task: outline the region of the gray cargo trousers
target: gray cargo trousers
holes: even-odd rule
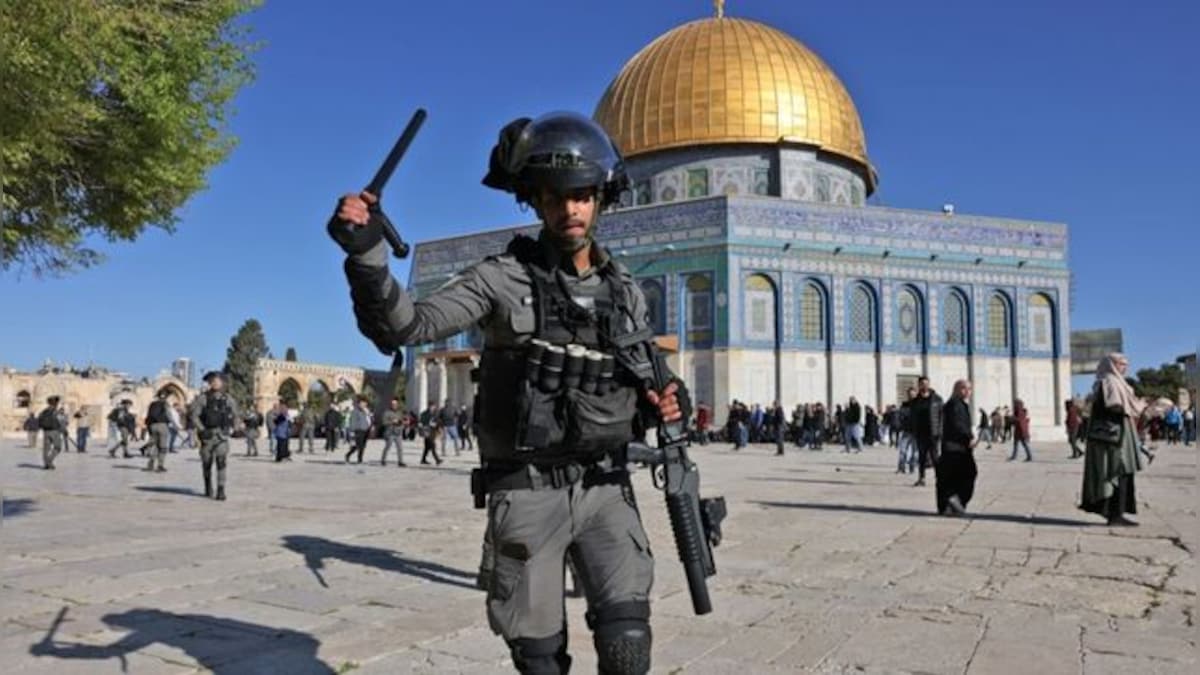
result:
[[[149,428],[152,440],[149,450],[149,457],[148,470],[165,470],[164,463],[164,459],[169,449],[170,429],[168,423],[152,423]]]
[[[641,523],[628,473],[623,468],[602,473],[598,479],[581,481],[559,487],[547,484],[534,488],[490,492],[488,499],[488,533],[494,559],[488,582],[487,613],[491,629],[511,643],[518,639],[541,640],[565,633],[564,566],[568,554],[587,598],[589,624],[594,630],[607,614],[626,612],[631,605],[648,614],[648,600],[653,581],[654,559]]]

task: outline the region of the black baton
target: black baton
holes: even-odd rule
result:
[[[426,118],[427,114],[423,108],[418,108],[371,181],[364,190],[376,197],[376,202],[370,205],[369,210],[372,216],[377,218],[381,224],[384,236],[397,258],[406,258],[409,252],[409,246],[403,241],[394,225],[382,210],[381,201],[384,188]]]

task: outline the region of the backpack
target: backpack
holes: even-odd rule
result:
[[[168,424],[171,421],[167,413],[165,401],[157,400],[150,404],[147,415],[147,419],[151,424],[156,423]]]
[[[60,429],[59,420],[54,410],[47,408],[40,413],[37,419],[39,428],[44,431],[54,431]]]

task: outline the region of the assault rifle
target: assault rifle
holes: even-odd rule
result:
[[[655,487],[664,492],[669,517],[680,560],[684,567],[694,611],[698,616],[713,611],[706,580],[717,573],[712,549],[722,541],[721,523],[727,512],[724,497],[700,498],[700,474],[697,466],[688,456],[687,419],[674,422],[660,424],[658,434],[659,443],[657,449],[641,443],[629,443],[626,448],[626,461],[650,466]],[[654,390],[662,391],[670,382],[660,354],[651,348]]]

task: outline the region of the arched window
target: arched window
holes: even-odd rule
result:
[[[897,327],[895,339],[898,344],[915,347],[923,345],[923,328],[921,301],[915,290],[909,287],[905,287],[900,290],[897,300]]]
[[[712,326],[712,279],[706,274],[693,274],[688,277],[686,281],[688,310],[687,315],[687,329],[692,330],[710,330]]]
[[[961,293],[956,290],[951,290],[945,297],[942,308],[942,315],[943,341],[946,346],[967,346],[967,305]]]
[[[745,334],[747,339],[759,341],[774,341],[776,333],[775,293],[774,285],[768,277],[760,274],[755,274],[746,278],[745,285]]]
[[[1034,350],[1043,351],[1050,351],[1054,349],[1054,339],[1053,308],[1051,300],[1044,294],[1038,293],[1030,296],[1028,304],[1029,334],[1030,343],[1029,347]]]
[[[851,291],[849,316],[850,322],[850,341],[857,343],[874,343],[876,339],[875,310],[873,294],[866,285],[859,283]]]
[[[281,384],[277,392],[278,398],[283,401],[286,406],[293,409],[299,407],[301,396],[303,392],[301,385],[294,378],[287,378]]]
[[[655,334],[666,334],[666,315],[665,292],[662,282],[652,279],[644,279],[639,284],[645,297],[647,309],[647,322]]]
[[[1005,298],[999,293],[993,293],[989,299],[987,310],[987,346],[992,349],[1008,349],[1011,344],[1009,306]]]
[[[18,408],[30,408],[32,404],[32,398],[30,392],[26,390],[21,390],[16,394],[15,406]]]
[[[800,339],[804,341],[825,341],[825,308],[824,295],[820,286],[814,281],[808,281],[803,286],[800,296]]]

